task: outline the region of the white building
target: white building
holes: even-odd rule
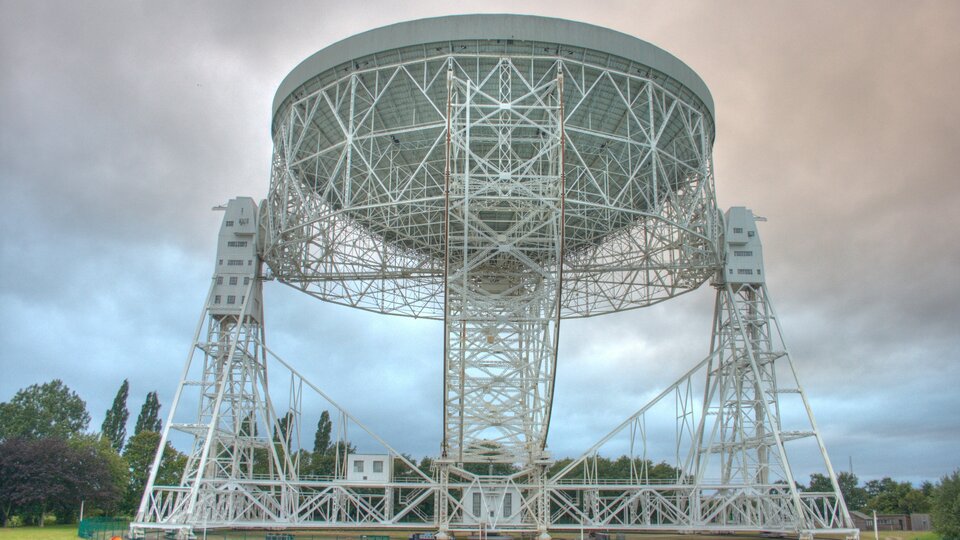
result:
[[[349,454],[347,468],[347,482],[356,482],[386,483],[391,481],[393,474],[393,461],[388,454]]]
[[[766,220],[754,216],[751,210],[744,207],[732,207],[726,213],[725,241],[727,245],[726,251],[727,255],[724,270],[724,281],[728,283],[764,283],[763,268],[762,247],[756,229],[756,222]]]
[[[239,197],[229,201],[225,208],[221,208],[225,213],[218,240],[217,261],[212,293],[209,298],[207,307],[212,315],[240,315],[248,301],[250,306],[246,313],[259,321],[262,303],[261,288],[252,286],[260,271],[260,261],[257,254],[256,235],[256,205],[251,197]]]
[[[476,483],[464,490],[463,504],[464,508],[462,519],[464,524],[477,525],[482,524],[486,527],[494,529],[501,525],[521,523],[522,514],[520,506],[522,499],[519,489],[512,483],[507,483],[500,485],[482,485]]]

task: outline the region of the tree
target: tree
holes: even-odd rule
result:
[[[345,474],[346,459],[349,454],[356,453],[357,448],[348,441],[339,441],[329,446],[328,451],[324,454],[312,453],[307,463],[301,462],[301,473],[305,475],[316,476],[334,476],[338,469],[337,462],[339,457],[339,471],[341,475]]]
[[[922,490],[916,489],[912,488],[900,499],[899,504],[900,509],[907,513],[929,513],[931,508],[931,498],[923,493]]]
[[[926,513],[929,509],[929,499],[919,490],[914,489],[909,482],[898,482],[888,477],[878,480],[873,480],[866,483],[864,488],[868,497],[864,510],[874,510],[880,513]]]
[[[282,465],[289,459],[293,460],[297,451],[294,447],[293,441],[296,419],[295,415],[292,411],[288,411],[283,417],[278,418],[277,422],[274,427],[273,436],[274,447]]]
[[[405,461],[398,459],[394,460],[393,476],[396,481],[417,481],[421,478],[420,473],[424,474],[429,477],[431,473],[430,467],[433,461],[428,458],[423,458],[428,466],[422,470],[417,463],[415,458],[407,454],[403,454],[403,458],[413,466],[412,469]]]
[[[664,481],[668,480],[677,481],[680,475],[680,470],[677,468],[672,466],[664,461],[651,466],[648,466],[648,470],[647,474],[649,479],[653,480],[654,479]]]
[[[321,415],[317,425],[313,453],[321,455],[325,455],[329,450],[331,446],[331,440],[332,424],[328,410],[324,410]]]
[[[288,411],[283,417],[279,418],[273,433],[274,442],[278,444],[283,441],[289,450],[292,443],[293,434],[292,430],[295,426],[295,417],[293,411]]]
[[[85,500],[87,514],[94,513],[98,510],[110,515],[119,508],[124,488],[128,482],[129,472],[123,459],[115,450],[109,440],[91,434],[78,436],[68,441],[69,445],[82,456],[87,465],[80,465],[83,470],[91,471],[78,488],[81,498]],[[74,501],[68,501],[68,505],[53,507],[58,517],[74,519],[78,517],[79,510]]]
[[[88,426],[90,419],[85,402],[59,379],[40,385],[32,385],[17,392],[9,403],[0,403],[0,441],[13,438],[39,439],[48,437],[67,438],[79,435]]]
[[[931,517],[934,530],[941,535],[943,540],[960,540],[960,469],[956,469],[952,474],[944,476],[933,490]]]
[[[162,436],[154,431],[144,430],[132,436],[128,442],[123,454],[129,473],[129,481],[126,486],[121,507],[124,513],[132,516],[136,513]],[[155,480],[155,485],[178,485],[186,464],[186,456],[174,449],[168,442],[164,449],[163,456]]]
[[[840,472],[837,476],[837,481],[842,495],[847,506],[848,510],[855,511],[860,510],[866,506],[867,502],[867,490],[858,486],[859,480],[855,474],[847,472]],[[806,491],[817,492],[833,492],[833,487],[828,476],[821,474],[815,473],[810,476],[810,484]]]
[[[255,437],[258,435],[258,431],[255,414],[251,411],[244,419],[239,427],[238,435],[245,437]]]
[[[123,447],[126,436],[126,425],[129,414],[126,404],[129,387],[128,380],[125,378],[116,395],[111,407],[106,413],[104,421],[101,427],[101,434],[108,440],[115,451],[119,453]]]
[[[566,478],[584,477],[585,471],[595,471],[598,479],[619,480],[635,479],[643,482],[654,480],[677,482],[680,477],[681,471],[664,461],[655,464],[652,460],[646,460],[636,457],[632,458],[625,455],[615,459],[600,456],[580,463],[567,473]],[[548,474],[554,476],[575,461],[569,458],[564,458],[556,461],[550,468]]]
[[[122,467],[118,468],[119,458],[108,446],[91,437],[68,440],[57,438],[27,439],[13,438],[0,442],[0,512],[5,523],[13,513],[19,513],[42,526],[44,513],[55,511],[62,517],[73,516],[82,499],[90,506],[112,510],[120,495],[120,486],[124,481]]]
[[[141,409],[135,426],[134,435],[136,435],[143,431],[151,431],[160,433],[162,428],[162,423],[159,417],[160,406],[156,391],[147,393],[145,401]]]

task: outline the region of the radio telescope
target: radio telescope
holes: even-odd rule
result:
[[[221,527],[341,527],[435,530],[441,536],[476,530],[535,532],[545,538],[555,529],[702,531],[837,532],[855,535],[821,438],[785,347],[764,284],[757,220],[745,207],[717,210],[712,167],[714,104],[705,84],[688,66],[650,43],[607,29],[565,20],[513,15],[469,15],[411,21],[362,33],[323,49],[297,66],[281,84],[273,104],[273,162],[267,200],[234,199],[226,206],[213,283],[162,440],[177,429],[193,437],[193,449],[178,485],[158,485],[162,456],[158,451],[133,532]],[[290,414],[278,414],[270,397],[262,307],[262,262],[271,276],[322,300],[385,314],[443,321],[443,430],[434,470],[422,471],[381,439],[389,467],[364,476],[363,458],[337,448],[337,467],[328,478],[302,474],[298,446],[288,431],[299,422],[304,384],[327,396],[291,368]],[[718,290],[711,354],[677,382],[568,466],[556,468],[547,449],[561,321],[644,307],[698,288],[709,279]],[[646,420],[658,404],[675,395],[674,477],[657,485],[647,471]],[[793,480],[787,442],[812,439],[834,489],[828,493],[800,493]],[[589,463],[618,434],[630,439],[630,478],[600,479]],[[784,429],[784,393],[800,397],[803,429]],[[200,413],[180,422],[176,415],[192,390]],[[470,464],[511,465],[510,474],[477,474]],[[338,407],[344,441],[346,425],[357,420]]]

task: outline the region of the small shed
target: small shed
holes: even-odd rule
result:
[[[347,464],[347,481],[352,482],[387,483],[392,479],[393,473],[393,461],[389,454],[349,454]]]

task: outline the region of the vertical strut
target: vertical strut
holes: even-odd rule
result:
[[[444,337],[449,333],[449,299],[450,237],[450,191],[451,143],[451,113],[453,105],[453,71],[452,58],[448,60],[447,81],[446,134],[444,181],[444,211],[443,244],[444,259],[443,270],[443,300],[444,306],[443,327]],[[441,402],[443,414],[443,430],[441,454],[442,459],[447,458],[449,447],[449,435],[447,431],[449,425],[447,396],[446,389],[448,384],[449,360],[449,340],[444,339],[443,354],[444,358],[443,381],[444,392],[441,397]]]
[[[560,184],[560,214],[558,228],[559,241],[556,270],[557,274],[555,297],[555,329],[553,335],[553,346],[554,366],[559,349],[560,325],[562,310],[563,273],[565,256],[566,218],[566,188],[565,155],[566,137],[564,127],[565,118],[563,92],[563,67],[558,63],[556,80],[559,127],[559,157],[558,161]],[[539,451],[545,451],[549,430],[553,403],[552,398],[546,408],[542,445]],[[556,377],[556,368],[551,375],[550,387],[554,388]]]

